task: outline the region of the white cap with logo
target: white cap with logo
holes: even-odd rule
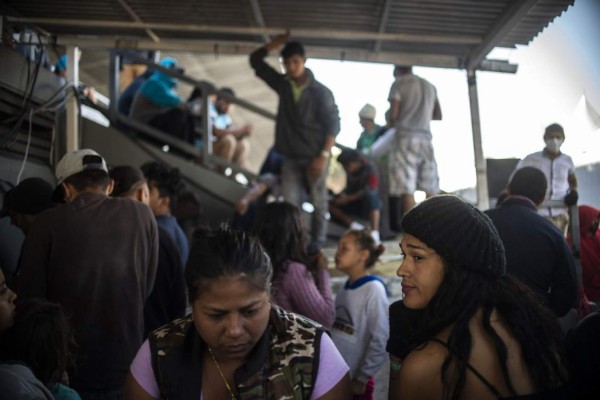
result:
[[[85,170],[101,170],[108,173],[108,169],[105,161],[96,151],[89,149],[81,149],[65,154],[56,166],[55,174],[59,184],[69,177]]]

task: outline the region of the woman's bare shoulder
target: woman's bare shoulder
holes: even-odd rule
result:
[[[435,341],[429,341],[410,352],[403,361],[402,366],[403,370],[406,366],[407,370],[416,372],[417,374],[420,370],[431,371],[431,367],[442,365],[447,356],[447,348],[441,344]]]
[[[447,349],[441,344],[433,341],[429,341],[422,346],[412,351],[402,362],[398,378],[398,386],[400,398],[405,399],[437,399],[441,398],[443,391],[441,376],[441,368],[443,363],[447,356]]]

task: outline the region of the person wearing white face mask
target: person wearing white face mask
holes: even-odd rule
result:
[[[550,220],[566,235],[569,221],[567,206],[577,205],[578,195],[577,189],[578,187],[574,164],[571,157],[561,152],[560,149],[565,139],[564,128],[560,125],[555,123],[546,127],[544,135],[545,147],[542,151],[536,152],[528,155],[517,164],[516,170],[528,166],[537,168],[544,172],[548,181],[548,191],[546,196],[546,200],[563,200],[566,206],[564,207],[538,207],[539,213]]]

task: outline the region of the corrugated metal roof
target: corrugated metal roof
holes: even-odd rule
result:
[[[556,17],[573,4],[574,0],[309,0],[180,0],[168,2],[161,0],[105,0],[101,1],[61,0],[4,0],[0,6],[0,12],[7,17],[8,23],[29,23],[59,37],[59,43],[72,43],[75,37],[86,46],[91,45],[170,49],[176,41],[181,50],[182,43],[192,51],[209,52],[217,45],[221,53],[244,54],[271,36],[290,28],[293,37],[302,41],[317,57],[361,61],[416,64],[443,67],[476,66],[494,46],[510,47],[528,43]]]
[[[277,98],[275,93],[256,79],[248,64],[248,54],[271,37],[290,28],[292,38],[303,42],[310,58],[318,58],[455,68],[476,66],[494,46],[510,47],[528,43],[554,19],[567,9],[575,0],[285,0],[178,0],[174,1],[154,0],[0,0],[0,15],[6,16],[6,23],[36,26],[56,36],[58,44],[77,44],[84,50],[80,65],[80,80],[107,94],[108,86],[108,53],[105,49],[113,47],[159,49],[166,55],[176,56],[188,75],[213,82],[217,87],[228,86],[234,88],[238,96],[268,110],[276,110]],[[237,124],[250,123],[254,125],[250,163],[257,170],[273,140],[273,122],[238,107],[232,113]],[[180,87],[180,95],[186,95],[190,86]]]

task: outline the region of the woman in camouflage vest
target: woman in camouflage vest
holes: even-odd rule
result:
[[[192,313],[154,331],[140,349],[132,364],[126,384],[125,400],[163,399],[211,399],[351,399],[348,367],[322,326],[303,317],[284,310],[270,303],[271,262],[258,240],[224,226],[214,232],[199,231],[195,233],[185,275]]]

